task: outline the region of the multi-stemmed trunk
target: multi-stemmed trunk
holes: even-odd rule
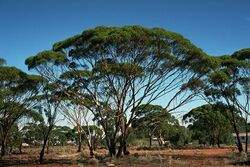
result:
[[[129,153],[129,151],[127,149],[127,139],[129,134],[128,133],[128,127],[127,129],[126,125],[122,131],[120,143],[119,149],[117,155],[117,157],[120,157],[124,155],[128,155]]]
[[[110,157],[114,157],[116,154],[116,142],[113,141],[115,140],[108,138],[106,138],[106,142],[108,149]]]
[[[106,137],[105,138],[109,153],[110,157],[115,157],[116,155],[116,150],[117,138],[118,140],[116,133],[113,135],[113,138],[109,136],[106,135],[109,135],[106,130],[105,133]]]
[[[107,122],[106,121],[104,122],[105,121],[100,122],[101,125],[104,131],[105,136],[106,144],[107,145],[110,157],[115,157],[116,155],[116,147],[118,140],[119,125],[120,126],[119,118],[116,117],[117,120],[115,121],[115,125],[111,125]],[[110,133],[111,132],[113,133]]]
[[[109,147],[109,154],[112,158],[113,157],[116,155],[116,143],[112,143]]]

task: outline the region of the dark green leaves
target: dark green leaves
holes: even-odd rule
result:
[[[53,46],[53,50],[55,51],[59,51],[65,48],[71,47],[70,46],[71,44],[76,42],[80,39],[80,35],[76,35],[74,36],[69,38],[54,44]]]
[[[233,53],[232,56],[232,57],[236,58],[240,60],[248,60],[249,62],[250,56],[250,48],[244,48],[246,49],[242,49]]]
[[[143,75],[143,67],[140,67],[140,66],[128,63],[117,63],[110,61],[100,61],[102,62],[98,62],[94,70],[103,73],[110,74],[116,76],[120,76],[128,78],[133,77],[139,77]]]
[[[22,78],[26,77],[28,75],[26,74],[20,70],[15,67],[0,67],[0,77],[3,82],[3,80],[8,81],[6,80],[13,82],[18,82],[22,80]]]
[[[230,77],[223,71],[220,71],[212,73],[210,75],[210,80],[213,84],[218,85],[226,83],[230,81]]]
[[[51,63],[55,65],[59,65],[65,63],[67,60],[66,55],[61,52],[51,51],[48,50],[41,52],[34,56],[30,57],[27,60],[26,58],[25,64],[29,67],[27,68],[32,69],[40,65],[48,63]]]
[[[86,78],[86,79],[91,77],[92,76],[92,72],[87,70],[71,70],[73,71],[68,71],[62,74],[61,74],[60,78],[63,79],[76,80],[82,78]]]

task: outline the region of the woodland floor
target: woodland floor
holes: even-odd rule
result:
[[[62,147],[56,146],[49,149],[49,154],[45,154],[45,164],[39,164],[37,160],[39,155],[40,148],[24,148],[22,154],[13,154],[5,156],[3,160],[0,162],[0,166],[37,167],[79,167],[110,166],[114,165],[120,167],[163,167],[167,166],[180,167],[191,167],[214,166],[218,167],[221,166],[246,166],[250,165],[250,160],[246,154],[239,155],[236,150],[231,148],[217,149],[197,149],[173,150],[169,149],[157,150],[137,150],[133,148],[129,149],[130,155],[117,159],[112,159],[107,156],[108,152],[104,149],[98,149],[96,152],[96,158],[89,158],[87,149],[80,153],[76,153],[76,148],[72,146],[66,146]]]

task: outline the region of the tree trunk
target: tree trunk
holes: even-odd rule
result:
[[[246,137],[245,144],[245,151],[247,154],[248,150],[248,123],[247,122],[248,118],[248,114],[245,118],[245,139]]]
[[[215,147],[215,139],[213,137],[211,140],[212,147]]]
[[[44,136],[44,140],[41,152],[40,153],[39,162],[42,163],[43,163],[45,150],[49,137],[50,134],[52,129],[53,129],[53,126],[50,126],[48,129],[48,131],[46,135]]]
[[[91,158],[92,157],[94,157],[94,154],[91,140],[91,135],[88,135],[87,138],[87,143],[89,150]]]
[[[116,143],[114,142],[110,142],[109,146],[108,144],[109,153],[110,157],[114,157],[116,154]]]
[[[127,148],[127,142],[126,138],[123,142],[123,151],[124,155],[129,155],[130,153]]]
[[[97,144],[97,139],[96,135],[94,135],[92,140],[92,144],[93,150],[96,150]]]
[[[120,142],[120,145],[117,153],[116,156],[118,158],[123,156],[123,149],[122,142]]]
[[[80,130],[78,130],[78,147],[77,152],[81,152],[82,146],[82,131]]]
[[[151,149],[152,145],[152,139],[153,135],[149,132],[151,131],[148,132],[149,140],[149,146]]]
[[[120,142],[120,146],[117,154],[117,157],[120,157],[124,155],[128,155],[129,153],[129,151],[127,149],[127,140],[129,133],[128,135],[128,131],[127,128],[124,128],[121,138]]]
[[[236,144],[239,152],[241,153],[243,150],[242,144],[240,140],[239,132],[235,123],[233,123],[233,127],[236,134],[236,138],[237,140]]]
[[[165,144],[164,140],[161,135],[161,133],[158,138],[158,140],[159,146],[163,146]]]
[[[112,141],[112,139],[108,139],[110,140],[106,139],[107,144],[109,152],[110,157],[114,157],[116,154],[116,142]]]
[[[9,145],[9,153],[12,153],[13,149],[13,148],[12,144],[10,147]]]
[[[46,146],[47,150],[46,153],[49,154],[49,150],[50,142],[48,138],[47,145],[46,144],[47,148]]]
[[[43,163],[43,162],[44,158],[43,160],[44,156],[45,150],[47,142],[48,136],[48,134],[45,138],[42,148],[41,152],[40,153],[39,162],[42,163]]]
[[[245,138],[246,136],[245,145],[245,151],[247,154],[248,150],[248,133],[246,130],[246,134]],[[247,130],[247,128],[245,129]]]
[[[2,160],[3,156],[7,155],[6,154],[6,150],[7,142],[7,134],[4,134],[1,145],[1,157],[0,157]]]
[[[150,135],[149,140],[149,145],[151,149],[152,146],[152,137]]]
[[[21,155],[22,151],[22,141],[19,145],[19,152]]]
[[[234,113],[233,109],[229,110],[231,111],[232,119],[231,121],[230,121],[233,127],[234,131],[235,132],[237,141],[236,144],[239,152],[241,153],[243,150],[242,144],[240,140],[239,131],[237,127],[236,119]]]
[[[220,140],[221,139],[217,138],[217,145],[219,149],[220,147]]]

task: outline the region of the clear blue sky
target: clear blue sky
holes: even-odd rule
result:
[[[210,55],[216,55],[229,54],[242,48],[250,47],[250,0],[159,0],[63,0],[0,0],[0,56],[6,59],[9,65],[18,67],[26,71],[24,63],[25,58],[45,49],[50,49],[53,43],[81,32],[85,29],[94,27],[100,25],[112,26],[133,25],[141,25],[147,27],[162,27],[168,30],[178,32],[187,38]]]

